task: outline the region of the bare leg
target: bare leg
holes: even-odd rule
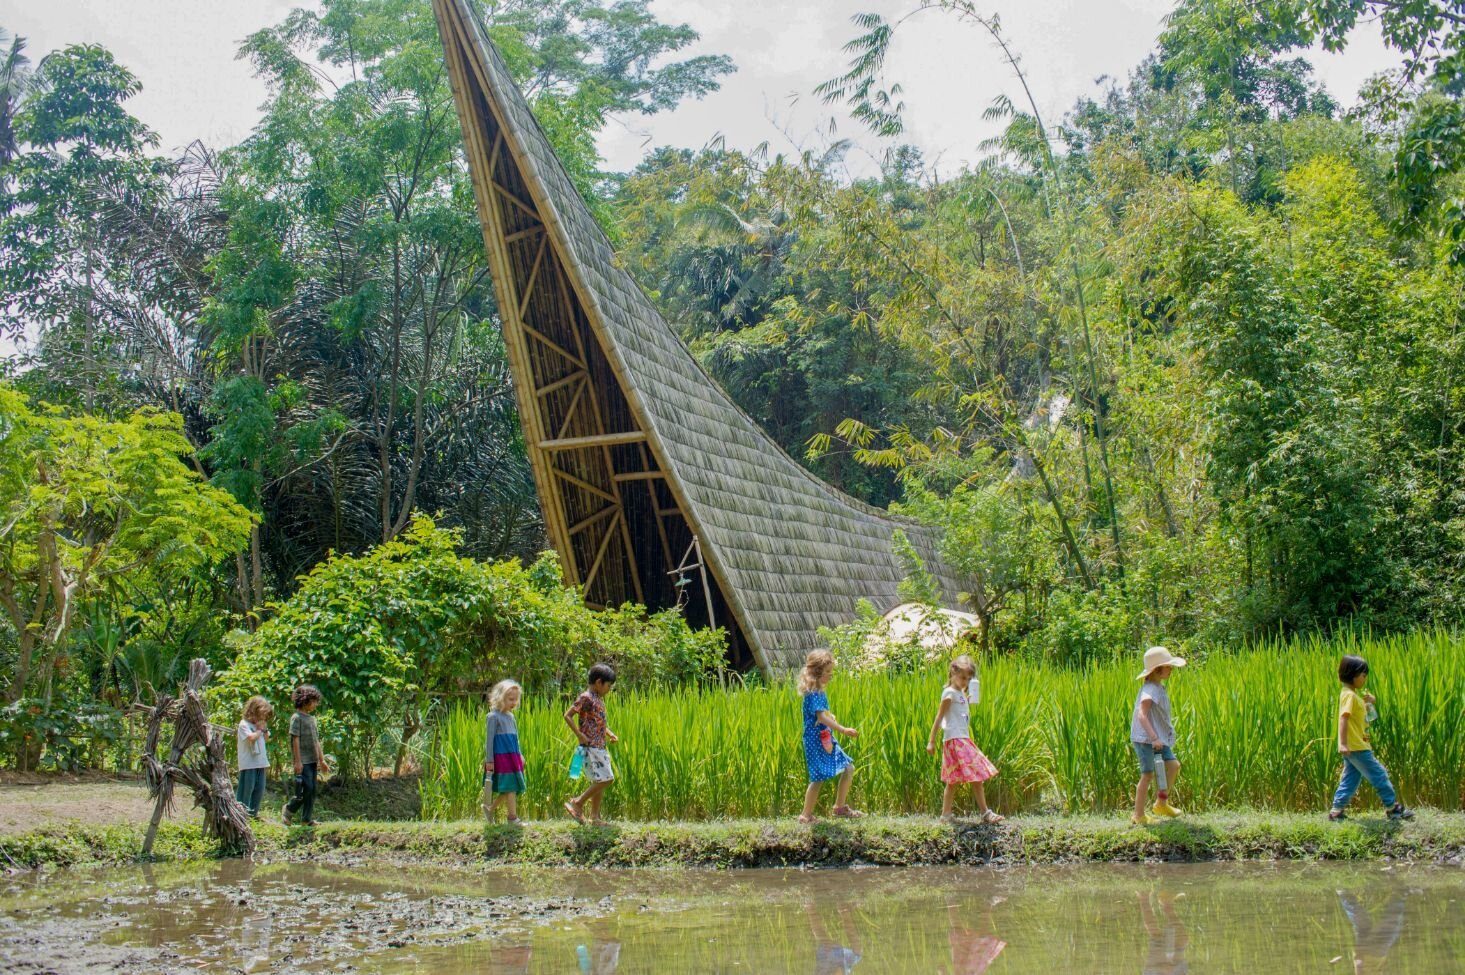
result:
[[[504,800],[506,807],[508,820],[512,822],[518,819],[516,797],[515,793],[504,793],[500,795]]]
[[[1176,784],[1181,767],[1181,763],[1177,760],[1165,761],[1165,766],[1167,778],[1168,792],[1169,796],[1173,798],[1175,794]]]
[[[807,788],[803,809],[799,820],[806,822],[813,821],[814,813],[823,782],[811,782]]]
[[[943,794],[941,817],[947,819],[952,818],[955,795],[958,787],[958,783],[946,783]]]
[[[1145,817],[1145,807],[1154,773],[1143,773],[1140,778],[1136,791],[1134,817],[1138,819]]]
[[[981,811],[984,815],[990,812],[985,795],[984,785],[981,781],[973,784],[973,789],[978,806]]]
[[[582,798],[582,805],[587,799],[590,806],[591,818],[593,822],[601,822],[601,805],[603,792],[610,786],[610,781],[596,783],[591,786]]]
[[[847,799],[854,772],[854,766],[848,766],[838,779],[835,804],[837,809],[847,808]]]

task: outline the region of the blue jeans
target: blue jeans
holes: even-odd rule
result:
[[[261,768],[240,770],[238,782],[236,789],[236,798],[249,812],[253,817],[258,817],[264,793],[266,778],[266,768]]]
[[[1384,806],[1390,808],[1396,804],[1397,796],[1384,766],[1377,760],[1372,750],[1350,752],[1343,756],[1345,761],[1340,783],[1333,799],[1332,808],[1340,810],[1345,808],[1360,786],[1362,780],[1366,778],[1375,790]]]

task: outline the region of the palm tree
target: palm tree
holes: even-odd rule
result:
[[[4,30],[0,30],[0,50],[4,50],[9,39],[8,47],[0,61],[0,193],[7,189],[3,169],[17,153],[18,149],[14,127],[14,119],[23,97],[31,82],[30,60],[23,54],[27,42],[21,37],[8,35]]]

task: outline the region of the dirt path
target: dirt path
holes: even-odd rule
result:
[[[0,834],[22,833],[48,825],[75,822],[90,824],[146,823],[152,814],[152,802],[148,799],[146,787],[141,779],[97,775],[65,776],[7,773],[0,781]],[[185,796],[175,799],[173,815],[176,820],[200,816]]]

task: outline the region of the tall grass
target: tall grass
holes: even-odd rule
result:
[[[1375,639],[1356,636],[1274,643],[1238,654],[1214,654],[1178,672],[1170,684],[1183,769],[1175,793],[1177,802],[1192,810],[1239,807],[1298,810],[1324,808],[1341,768],[1336,750],[1337,659],[1344,652],[1367,656],[1381,717],[1372,727],[1373,743],[1406,801],[1458,810],[1465,781],[1465,642],[1458,635],[1436,632]],[[608,700],[609,725],[621,738],[611,750],[618,778],[606,799],[609,814],[636,819],[693,819],[792,815],[798,810],[807,781],[800,742],[800,701],[790,685],[731,691],[698,687],[645,693],[623,685]],[[972,736],[1001,772],[988,789],[988,797],[1005,812],[1122,810],[1130,802],[1137,774],[1127,740],[1138,660],[1065,671],[1018,659],[996,659],[982,666],[982,702],[972,708]],[[946,675],[935,671],[904,675],[837,675],[828,689],[832,709],[844,723],[860,728],[859,740],[842,742],[857,764],[853,801],[862,808],[885,813],[928,813],[940,808],[939,758],[924,749]],[[424,814],[451,818],[476,812],[483,751],[483,713],[460,707],[446,712],[424,774]],[[528,817],[558,816],[562,801],[584,786],[566,777],[574,740],[560,717],[565,703],[527,700],[517,715],[530,785],[519,806]]]
[[[419,787],[422,817],[432,819],[462,819],[477,815],[481,809],[487,709],[458,703],[445,710],[434,725],[432,738]]]

